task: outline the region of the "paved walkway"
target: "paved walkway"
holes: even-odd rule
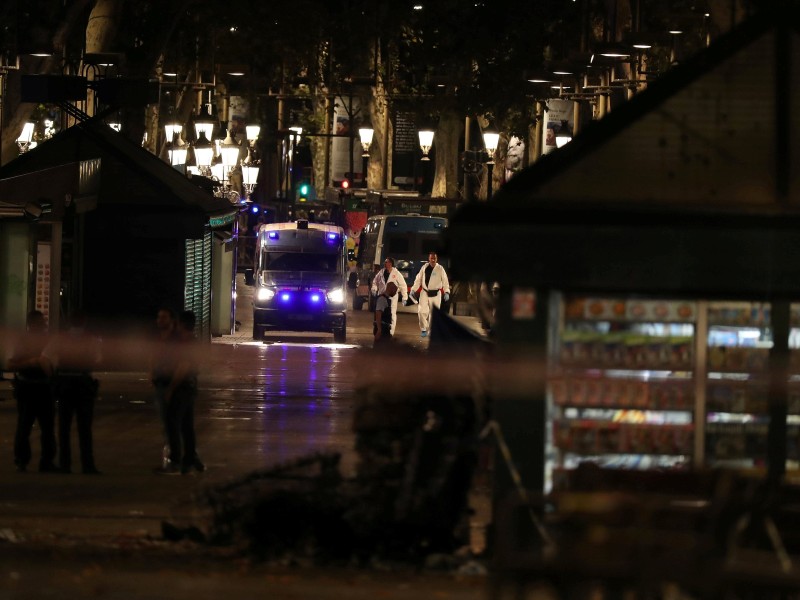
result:
[[[253,342],[252,332],[253,320],[252,303],[254,287],[246,285],[243,273],[237,276],[237,295],[236,318],[239,328],[231,334],[212,338],[213,343],[237,344]],[[399,342],[423,351],[427,348],[429,340],[421,337],[416,307],[400,307],[395,335]],[[352,311],[352,302],[348,302],[348,342],[367,347],[372,346],[372,316],[365,306],[361,311]],[[321,339],[332,338],[332,335],[324,335],[293,332],[281,332],[276,334],[266,333],[265,340],[269,343],[283,340],[317,338]],[[478,318],[470,316],[452,316],[456,321],[479,336],[485,336],[485,332],[482,328]]]
[[[221,388],[202,392],[214,397],[198,414],[198,434],[203,451],[208,451],[208,472],[186,477],[165,477],[152,474],[161,440],[147,375],[141,372],[100,372],[102,400],[98,401],[95,426],[95,446],[103,476],[15,473],[11,457],[17,409],[8,382],[0,382],[0,599],[49,597],[195,600],[233,594],[245,598],[265,595],[277,599],[391,598],[401,600],[432,598],[476,599],[485,597],[486,575],[465,575],[451,569],[422,573],[405,568],[337,569],[248,564],[228,549],[162,540],[161,522],[182,524],[203,523],[208,516],[197,499],[210,487],[234,480],[258,466],[257,454],[275,456],[274,450],[252,447],[257,443],[273,448],[278,442],[291,453],[306,452],[308,432],[295,426],[278,437],[252,431],[270,426],[262,417],[233,422],[216,410],[229,404],[230,385],[251,387],[252,369],[241,357],[282,352],[281,348],[270,349],[268,345],[281,340],[304,338],[330,344],[332,335],[271,334],[265,340],[266,347],[252,341],[250,296],[252,289],[242,283],[239,289],[239,332],[213,339],[212,347],[225,359],[214,368],[226,383]],[[342,449],[353,455],[349,407],[343,405],[342,410],[313,416],[328,420],[326,445],[318,451]],[[371,315],[366,311],[349,314],[349,342],[359,346],[371,347]],[[428,341],[420,338],[415,314],[400,314],[399,339],[423,351]],[[349,390],[354,384],[342,375],[341,384]],[[37,431],[32,442],[38,444]]]

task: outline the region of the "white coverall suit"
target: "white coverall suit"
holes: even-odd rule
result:
[[[405,302],[408,296],[408,288],[404,278],[397,268],[392,267],[387,280],[385,276],[385,269],[380,269],[375,276],[372,283],[371,290],[373,295],[377,296],[384,293],[386,288],[386,284],[393,281],[397,286],[398,292],[390,298],[392,315],[391,334],[394,335],[397,320],[396,316],[398,303],[400,301]]]
[[[440,308],[443,296],[450,293],[450,287],[447,275],[444,268],[438,262],[432,269],[429,280],[426,283],[426,270],[430,268],[430,264],[424,265],[419,272],[412,287],[412,291],[418,294],[419,303],[418,314],[420,329],[426,336],[430,329],[432,314],[432,307]]]

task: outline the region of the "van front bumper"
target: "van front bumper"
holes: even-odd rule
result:
[[[254,307],[254,324],[271,329],[290,331],[324,331],[328,332],[343,328],[346,323],[345,308],[329,311],[301,311],[270,307]]]

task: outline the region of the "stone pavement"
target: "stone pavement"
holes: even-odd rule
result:
[[[248,597],[334,599],[395,598],[399,600],[429,598],[477,599],[486,596],[485,568],[478,562],[462,564],[462,572],[451,566],[436,570],[380,565],[369,568],[342,567],[335,569],[298,564],[253,564],[225,548],[163,540],[161,522],[188,524],[200,522],[208,516],[196,500],[208,486],[223,483],[250,471],[254,462],[239,450],[245,438],[225,427],[225,420],[204,418],[208,430],[198,431],[202,443],[216,430],[218,439],[205,441],[211,459],[208,471],[200,476],[160,477],[151,472],[161,440],[146,374],[141,372],[100,372],[102,400],[98,402],[95,435],[102,476],[14,473],[11,457],[16,411],[8,380],[0,382],[0,599],[59,597],[76,598],[168,598],[172,600],[216,598],[223,594]],[[237,358],[243,351],[255,350],[247,302],[251,287],[239,286],[239,330],[232,335],[215,338],[211,343],[229,357],[222,368],[237,378]],[[349,343],[371,347],[371,314],[363,311],[349,314]],[[400,314],[398,338],[423,351],[428,341],[420,338],[415,314]],[[296,337],[309,338],[303,334],[272,334],[265,339],[265,344]],[[347,412],[332,415],[331,420],[347,418]],[[347,430],[347,422],[336,427]]]
[[[237,301],[236,312],[237,330],[228,335],[216,336],[212,341],[216,343],[236,344],[253,342],[252,333],[253,318],[252,309],[252,302],[254,287],[246,285],[243,273],[237,275],[236,292]],[[429,339],[421,338],[416,307],[399,307],[395,336],[399,342],[419,350],[424,350],[428,347]],[[348,343],[354,343],[364,347],[372,347],[372,315],[365,306],[361,311],[352,311],[352,303],[348,298]],[[316,334],[309,334],[297,332],[281,332],[279,333],[267,333],[264,340],[268,343],[299,338],[306,339],[310,337],[333,337]],[[482,328],[478,318],[470,315],[452,315],[456,321],[479,336],[485,336],[485,332]],[[462,304],[463,312],[470,312],[470,306]]]

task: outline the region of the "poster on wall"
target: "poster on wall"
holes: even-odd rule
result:
[[[544,114],[545,122],[545,126],[543,129],[543,136],[542,153],[547,154],[553,151],[565,142],[571,139],[574,125],[574,103],[569,100],[555,99],[547,100],[546,109]]]
[[[506,181],[522,170],[524,166],[525,144],[521,138],[512,135],[509,140],[507,150],[505,162],[505,179]]]
[[[392,163],[392,184],[399,186],[413,186],[415,179],[415,169],[419,148],[419,142],[414,113],[401,111],[397,111],[394,115],[393,125],[394,129]]]
[[[46,322],[49,324],[50,298],[51,256],[51,245],[47,242],[38,242],[37,247],[36,274],[35,291],[36,296],[35,301],[35,309],[43,313]]]
[[[363,165],[361,144],[357,132],[358,123],[351,123],[351,115],[358,114],[359,104],[356,98],[339,99],[335,104],[332,130],[335,135],[332,140],[331,160],[332,158],[331,171],[333,181],[340,181],[346,178],[355,185],[364,180],[362,170]],[[343,102],[351,103],[349,107],[344,107]],[[350,151],[352,143],[352,154]]]
[[[531,320],[535,318],[536,314],[536,293],[534,289],[530,288],[514,288],[512,292],[512,319],[517,320]]]

